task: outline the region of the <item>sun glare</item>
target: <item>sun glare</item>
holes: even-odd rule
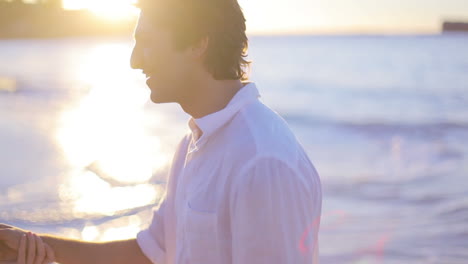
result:
[[[130,70],[127,64],[129,47],[127,43],[106,43],[95,46],[83,54],[81,60],[76,63],[74,70],[78,74],[77,78],[82,82],[87,84],[88,90],[75,102],[64,109],[59,120],[56,135],[57,145],[61,148],[64,158],[70,166],[70,171],[60,189],[61,196],[64,201],[73,203],[73,212],[79,217],[89,214],[97,214],[112,215],[125,210],[150,205],[160,198],[163,193],[159,186],[148,183],[155,172],[164,167],[170,159],[163,150],[161,140],[145,127],[144,106],[148,100],[149,93],[148,89],[138,88],[142,77],[140,73]],[[95,234],[92,228],[85,232],[86,238],[93,239]],[[151,120],[157,120],[161,117],[154,115]]]
[[[75,10],[86,9],[92,12],[98,16],[105,19],[114,20],[118,20],[133,19],[138,13],[138,9],[132,4],[136,4],[136,0],[64,0],[63,5],[64,9],[69,10]]]

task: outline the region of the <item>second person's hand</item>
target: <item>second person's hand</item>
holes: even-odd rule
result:
[[[22,235],[18,248],[18,255],[16,261],[0,261],[0,264],[48,264],[54,262],[55,258],[54,253],[50,246],[43,242],[41,238],[33,233],[29,232]]]
[[[0,223],[0,261],[8,261],[15,260],[18,253],[19,246],[20,244],[20,240],[22,236],[28,233],[28,231],[12,226]]]

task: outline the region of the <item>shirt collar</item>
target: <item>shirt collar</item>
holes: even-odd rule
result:
[[[239,90],[236,93],[230,101],[226,106],[226,107],[218,111],[196,119],[192,117],[189,118],[188,125],[192,132],[192,136],[195,147],[198,147],[209,137],[218,129],[229,121],[243,106],[252,101],[260,97],[261,97],[255,83],[251,82],[246,82],[244,86]]]

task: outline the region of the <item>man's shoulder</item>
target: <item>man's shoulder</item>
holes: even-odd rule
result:
[[[229,125],[232,127],[231,132],[235,132],[230,137],[233,141],[233,146],[246,154],[253,156],[266,155],[274,155],[282,159],[283,157],[287,159],[292,158],[297,154],[298,150],[301,146],[293,132],[284,118],[277,112],[261,102],[258,101],[245,107],[235,116]],[[249,148],[248,152],[242,151]]]

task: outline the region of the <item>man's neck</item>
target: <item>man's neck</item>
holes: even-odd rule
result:
[[[197,92],[193,94],[186,100],[180,103],[183,110],[194,118],[197,119],[210,114],[221,110],[227,106],[227,105],[234,96],[245,84],[238,80],[217,80],[211,79],[204,82],[200,82],[191,87]]]

